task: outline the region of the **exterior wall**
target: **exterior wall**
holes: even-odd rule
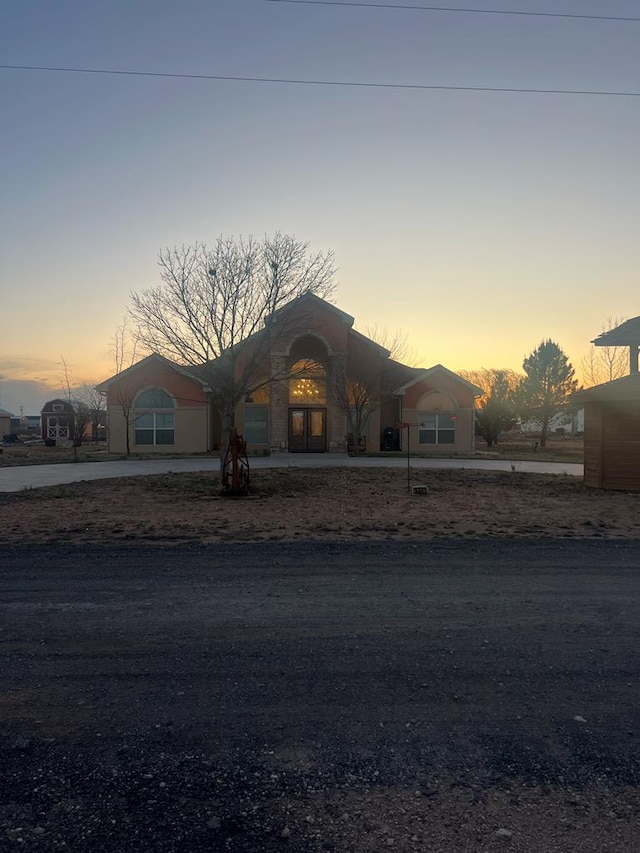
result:
[[[41,412],[41,435],[43,440],[56,440],[69,441],[73,439],[75,423],[75,412],[72,405],[67,401],[60,399],[56,399],[46,403]]]
[[[126,454],[126,433],[127,427],[129,432],[130,452],[165,454],[170,453],[204,453],[211,449],[212,435],[210,405],[200,384],[163,363],[152,360],[134,372],[111,384],[107,390],[108,440],[108,452]],[[137,394],[148,388],[161,388],[175,399],[174,445],[135,445],[135,412],[132,404]],[[125,418],[124,411],[131,406],[129,417]]]
[[[411,424],[408,430],[409,452],[447,455],[451,453],[469,453],[475,448],[474,422],[475,399],[471,390],[453,377],[443,373],[434,373],[431,377],[421,380],[408,388],[401,402],[401,421]],[[447,415],[455,417],[455,439],[453,444],[421,444],[419,440],[419,431],[420,415],[426,412]],[[407,451],[407,429],[401,429],[401,449]]]
[[[584,408],[584,482],[587,487],[602,488],[602,470],[603,454],[602,439],[603,435],[602,426],[602,412],[601,405],[596,403],[587,403]]]
[[[400,414],[401,402],[398,398],[390,398],[382,402],[378,415],[379,423],[379,449],[387,449],[384,445],[384,433],[385,429],[393,429],[395,432],[397,423],[401,420]],[[373,433],[369,431],[370,438],[373,442]],[[372,446],[372,450],[377,448]]]
[[[11,415],[0,415],[0,440],[4,434],[5,435],[11,433]]]
[[[271,354],[269,364],[264,366],[264,372],[272,376],[286,375],[292,363],[300,358],[316,359],[326,367],[327,392],[326,403],[320,405],[326,412],[326,450],[335,452],[346,451],[347,418],[332,398],[332,388],[337,370],[342,369],[349,344],[349,326],[331,309],[315,305],[311,311],[303,305],[300,311],[293,310],[283,321],[283,329]],[[289,394],[289,380],[275,380],[270,386],[269,423],[270,438],[268,446],[248,443],[247,452],[257,454],[273,451],[285,451],[289,449],[289,410],[291,406]],[[244,426],[244,403],[236,410],[236,419],[241,433]]]
[[[586,405],[585,436],[585,468],[584,481],[587,486],[613,490],[640,491],[640,401],[636,400],[601,403],[591,403]]]

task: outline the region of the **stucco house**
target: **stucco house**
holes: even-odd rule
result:
[[[360,439],[370,451],[380,450],[384,435],[396,430],[400,422],[411,422],[409,429],[399,430],[404,450],[408,436],[410,450],[441,453],[468,452],[474,448],[474,400],[482,391],[441,365],[419,370],[391,360],[389,351],[353,328],[354,318],[327,301],[305,293],[268,317],[263,331],[241,343],[235,353],[234,370],[239,374],[247,364],[253,364],[249,391],[235,409],[235,421],[251,455],[275,452],[346,452],[354,439],[349,425],[353,423],[353,403],[343,393],[353,387],[366,388],[366,416],[361,424]],[[214,402],[216,377],[223,376],[220,359],[203,365],[179,365],[154,352],[96,387],[106,395],[109,451],[116,453],[135,452],[202,453],[219,449],[222,441],[221,415]],[[249,358],[267,343],[258,360]]]

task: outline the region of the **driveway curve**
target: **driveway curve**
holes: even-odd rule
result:
[[[11,467],[0,469],[0,492],[15,492],[25,489],[64,484],[81,481],[171,473],[181,473],[199,471],[217,471],[219,464],[218,457],[203,456],[199,457],[141,460],[116,460],[112,461],[24,466]],[[457,458],[412,458],[410,462],[411,469],[462,469],[567,475],[583,477],[583,464],[559,462],[543,462],[524,460]],[[351,457],[344,454],[287,454],[250,458],[250,467],[255,470],[270,468],[350,467],[391,468],[407,468],[407,457]]]

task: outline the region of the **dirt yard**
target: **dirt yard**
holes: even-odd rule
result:
[[[413,470],[412,483],[429,487],[425,495],[408,492],[406,471],[399,469],[286,469],[255,470],[252,475],[252,496],[240,499],[220,498],[218,476],[207,473],[175,474],[85,482],[0,495],[0,542],[152,543],[376,539],[421,540],[442,537],[489,537],[640,538],[640,494],[609,492],[586,489],[578,478],[505,472],[484,472],[468,470]]]

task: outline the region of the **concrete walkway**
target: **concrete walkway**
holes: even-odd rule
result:
[[[15,492],[23,489],[100,479],[198,471],[217,471],[220,463],[218,457],[203,457],[177,459],[129,460],[77,463],[69,463],[0,468],[0,492]],[[417,458],[411,457],[410,464],[412,471],[423,469],[463,469],[568,475],[582,477],[584,465],[575,463],[526,461],[497,459]],[[250,469],[278,468],[332,467],[407,468],[407,457],[350,457],[344,454],[293,454],[283,453],[265,457],[249,458]]]

